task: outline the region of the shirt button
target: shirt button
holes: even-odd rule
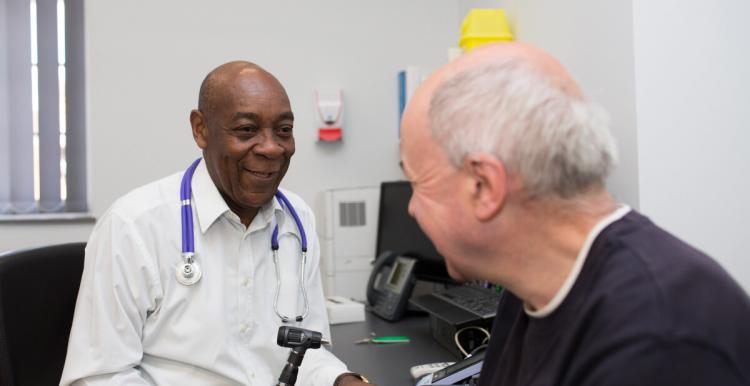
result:
[[[243,287],[248,287],[250,283],[250,280],[248,278],[244,278],[241,283]]]
[[[244,323],[240,325],[240,331],[241,333],[245,333],[246,332],[248,328],[246,324],[244,324]]]

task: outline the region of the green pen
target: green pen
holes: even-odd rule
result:
[[[408,343],[410,342],[410,338],[406,336],[383,336],[381,337],[375,337],[371,338],[373,344],[374,343]]]
[[[371,337],[364,338],[355,342],[355,344],[359,344],[372,343],[378,344],[401,343],[410,343],[410,338],[406,336],[373,336]]]

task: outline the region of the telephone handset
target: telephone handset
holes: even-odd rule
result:
[[[414,286],[416,282],[414,271],[416,260],[390,251],[385,251],[379,255],[373,264],[373,268],[367,284],[367,300],[372,312],[383,319],[390,321],[397,321],[403,316]]]

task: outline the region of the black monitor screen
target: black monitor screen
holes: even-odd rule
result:
[[[376,257],[386,250],[418,259],[414,272],[418,279],[431,281],[446,282],[454,282],[447,273],[443,259],[439,254],[433,244],[419,227],[415,219],[408,214],[408,205],[412,192],[409,182],[405,181],[381,183],[379,217],[376,247]]]

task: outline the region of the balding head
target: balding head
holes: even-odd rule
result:
[[[423,82],[414,94],[407,107],[404,115],[427,114],[429,104],[436,89],[446,81],[467,70],[500,63],[512,62],[521,63],[528,67],[537,69],[541,73],[543,73],[569,95],[580,98],[582,94],[575,82],[562,65],[550,55],[533,46],[522,43],[495,43],[481,46],[447,64],[439,69]]]
[[[578,86],[561,64],[548,54],[532,46],[519,43],[497,43],[486,45],[460,57],[437,71],[418,89],[404,114],[405,136],[410,136],[409,127],[427,130],[434,141],[439,144],[455,167],[459,167],[467,155],[475,153],[490,154],[502,161],[510,174],[520,176],[529,196],[553,195],[565,198],[571,197],[593,186],[601,186],[612,167],[616,157],[613,142],[602,114],[584,100]]]
[[[561,64],[552,56],[536,47],[522,43],[509,43],[508,42],[484,45],[450,63],[444,68],[447,73],[454,75],[468,69],[475,68],[507,62],[515,62],[524,67],[535,69],[541,77],[545,79],[565,93],[573,97],[581,98],[581,92],[575,81]]]
[[[275,83],[283,90],[281,83],[271,74],[261,67],[254,63],[246,61],[231,61],[217,67],[206,76],[201,84],[199,93],[198,104],[198,109],[209,116],[213,114],[217,107],[226,102],[232,96],[228,93],[239,78],[247,76],[266,78]]]

